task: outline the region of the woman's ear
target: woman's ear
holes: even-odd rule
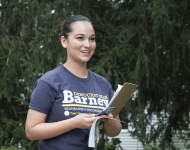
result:
[[[67,48],[67,41],[64,36],[61,36],[60,38],[62,46],[64,47],[62,48]]]

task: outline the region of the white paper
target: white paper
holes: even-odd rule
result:
[[[95,145],[95,144],[98,139],[96,138],[100,138],[95,136],[100,134],[96,133],[97,132],[99,131],[95,131],[99,129],[97,126],[98,126],[98,122],[101,121],[101,118],[97,118],[93,123],[91,127],[89,136],[88,145],[89,147],[93,147],[94,149]]]
[[[108,108],[110,103],[111,105],[111,103],[115,97],[116,96],[123,86],[122,85],[118,84],[117,90],[115,92],[113,96],[108,105]]]
[[[118,87],[116,91],[117,92],[119,92],[123,86],[119,84],[118,83]]]

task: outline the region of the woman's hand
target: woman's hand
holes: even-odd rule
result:
[[[103,124],[108,126],[111,125],[114,120],[110,119],[107,119],[109,118],[113,118],[113,116],[110,112],[107,116],[108,118],[104,118],[101,120],[105,123]]]
[[[85,129],[90,128],[92,124],[98,117],[94,117],[96,116],[93,114],[87,115],[89,114],[80,114],[72,118],[75,128],[80,128]]]
[[[107,135],[111,137],[117,136],[120,132],[122,127],[121,123],[118,121],[120,120],[118,115],[113,119],[117,119],[116,120],[110,119],[108,119],[111,118],[113,118],[113,116],[110,112],[108,115],[108,117],[110,117],[108,118],[102,118],[102,121],[104,121],[104,130]]]

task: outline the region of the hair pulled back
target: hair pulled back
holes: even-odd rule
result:
[[[68,33],[71,32],[72,32],[72,28],[71,27],[72,23],[80,21],[87,21],[91,23],[91,22],[87,17],[80,15],[72,15],[70,16],[66,19],[59,25],[58,30],[59,37],[64,36],[66,40],[67,38],[68,40]]]

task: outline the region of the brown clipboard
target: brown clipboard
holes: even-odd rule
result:
[[[113,114],[113,118],[115,118],[119,113],[125,105],[135,91],[137,89],[138,85],[126,82],[125,82],[122,87],[119,91],[118,94],[117,92],[113,99],[112,98],[108,105],[108,107],[114,107],[115,105],[115,109],[111,112]]]

